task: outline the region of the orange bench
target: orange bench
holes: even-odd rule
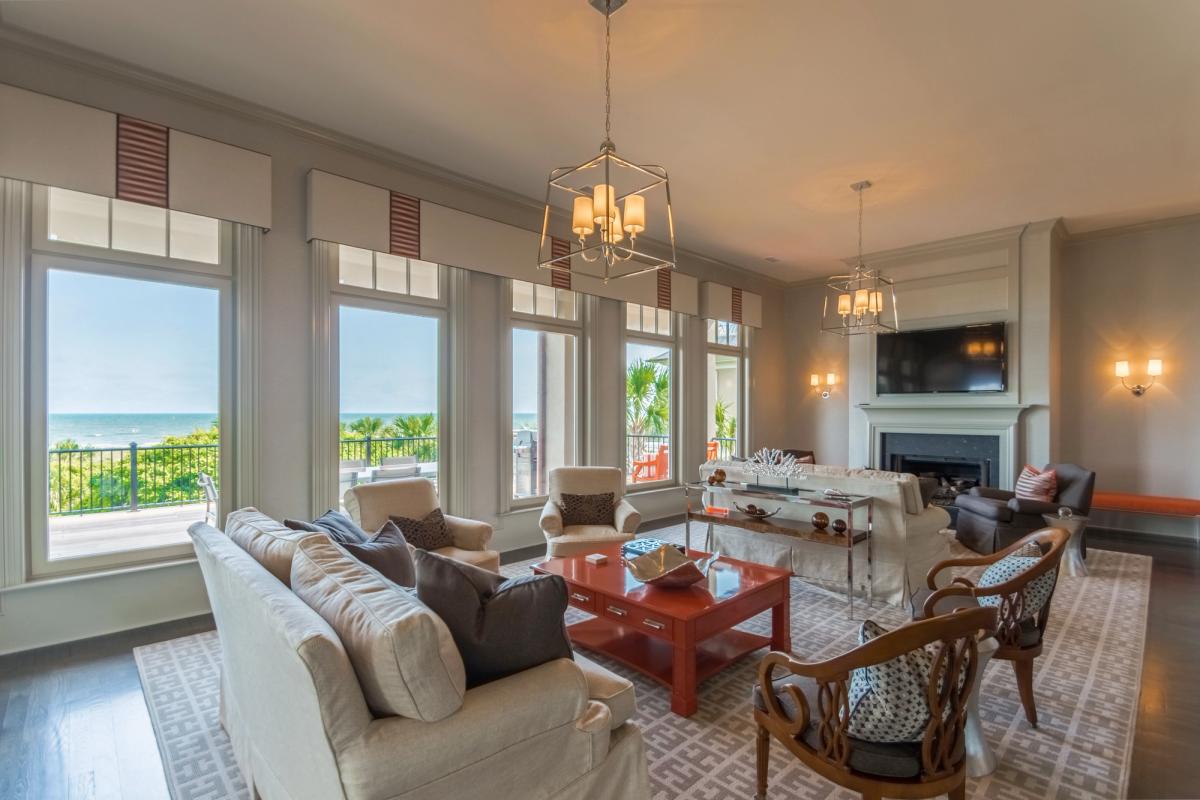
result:
[[[1096,491],[1093,496],[1092,508],[1113,511],[1156,514],[1176,516],[1200,516],[1200,500],[1160,496],[1144,495],[1129,493]]]

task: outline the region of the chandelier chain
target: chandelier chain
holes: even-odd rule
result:
[[[605,39],[605,142],[611,141],[611,7],[606,8],[605,18],[606,24]]]
[[[858,266],[861,267],[863,262],[863,194],[864,190],[860,188],[858,192]]]

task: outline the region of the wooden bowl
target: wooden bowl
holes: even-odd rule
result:
[[[751,510],[739,504],[734,504],[738,511],[756,519],[767,519],[779,513],[781,509],[777,508],[771,512],[764,509],[758,508]]]

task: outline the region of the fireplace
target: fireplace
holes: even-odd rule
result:
[[[905,472],[938,480],[939,485],[930,502],[948,509],[954,522],[957,515],[954,503],[956,495],[969,491],[974,486],[997,486],[1000,443],[998,436],[927,433],[882,433],[879,468],[897,472]]]

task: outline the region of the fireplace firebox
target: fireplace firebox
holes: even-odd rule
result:
[[[950,513],[953,525],[957,515],[954,498],[976,486],[996,486],[1000,444],[998,436],[925,433],[883,433],[878,467],[897,472],[905,472],[936,479],[939,485],[930,502],[943,507]]]

